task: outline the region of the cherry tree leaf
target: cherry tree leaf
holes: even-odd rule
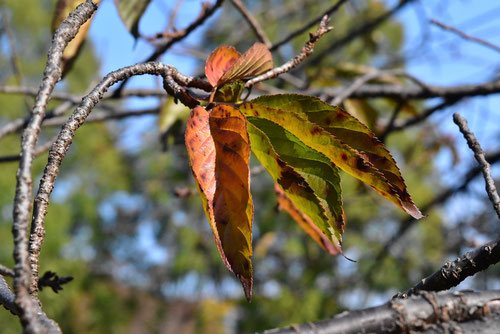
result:
[[[337,211],[341,212],[341,206],[339,178],[334,165],[328,173],[329,166],[320,158],[320,154],[304,147],[297,149],[302,153],[307,152],[307,156],[301,159],[299,154],[286,155],[286,151],[281,145],[287,141],[284,139],[281,143],[274,141],[275,147],[269,137],[276,139],[280,134],[267,136],[273,131],[259,123],[256,119],[249,118],[248,130],[250,137],[252,151],[256,157],[266,169],[274,180],[298,210],[324,235],[328,243],[320,243],[321,247],[335,249],[338,254],[340,250],[341,237],[343,226],[343,215],[338,215]],[[320,180],[316,176],[321,168],[325,168],[324,180]],[[327,196],[331,201],[327,204]],[[334,192],[337,187],[338,193]],[[299,222],[302,228],[304,225]],[[284,155],[279,155],[278,151]],[[328,190],[333,193],[328,194]],[[332,210],[334,206],[338,207]]]
[[[325,155],[331,162],[351,175],[366,183],[384,197],[392,202],[417,219],[423,216],[412,201],[395,163],[389,153],[380,153],[383,151],[379,145],[371,146],[376,139],[369,129],[365,127],[353,117],[346,113],[334,112],[339,109],[325,104],[317,106],[320,100],[312,97],[293,95],[278,95],[261,97],[241,105],[241,110],[247,117],[262,118],[277,124],[288,131],[309,147]],[[350,130],[350,135],[359,135],[365,139],[361,140],[342,137],[345,142],[333,133],[347,134]],[[332,131],[332,125],[337,121],[345,126],[337,131]],[[321,110],[325,110],[331,118],[321,120]]]
[[[118,10],[119,15],[123,22],[126,27],[134,37],[136,40],[139,36],[139,32],[138,29],[140,20],[151,0],[115,0],[115,3]]]
[[[252,245],[251,241],[252,235],[253,203],[250,193],[249,168],[250,147],[246,120],[239,110],[229,105],[217,105],[209,112],[202,107],[198,106],[193,109],[187,123],[185,139],[192,171],[201,195],[204,208],[214,236],[215,242],[223,261],[230,271],[234,273],[242,283],[247,299],[251,298],[253,281],[252,272]]]
[[[327,252],[332,255],[336,255],[340,253],[340,247],[332,242],[303,211],[299,209],[278,185],[275,185],[275,191],[277,196],[278,206],[279,209],[288,213],[307,234]]]
[[[75,38],[69,42],[63,53],[62,77],[66,75],[71,68],[72,65],[77,58],[84,43],[93,18],[91,18],[81,26]],[[72,11],[79,5],[85,2],[85,0],[59,0],[57,2],[52,20],[52,32],[54,32],[68,15]],[[94,3],[99,4],[101,0],[95,0]]]
[[[236,60],[232,66],[225,72],[219,80],[218,84],[239,80],[247,79],[261,74],[273,68],[273,64],[272,55],[265,45],[261,43],[256,43]]]
[[[221,78],[225,72],[229,70],[234,63],[241,57],[240,53],[232,46],[227,46],[223,45],[214,50],[208,58],[207,58],[205,66],[205,74],[210,84],[214,87],[218,86]]]

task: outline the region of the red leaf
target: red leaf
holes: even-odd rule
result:
[[[205,73],[210,84],[214,87],[218,85],[220,79],[224,74],[236,61],[240,56],[239,52],[235,48],[231,46],[221,46],[214,50],[208,58],[206,62],[205,69]]]

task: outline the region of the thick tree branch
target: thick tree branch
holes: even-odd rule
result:
[[[14,252],[15,266],[14,290],[16,295],[15,302],[20,311],[20,316],[25,332],[30,333],[40,333],[54,330],[53,326],[46,326],[53,322],[48,319],[44,321],[37,315],[41,313],[40,307],[36,299],[30,297],[29,287],[32,283],[32,278],[28,261],[28,243],[27,234],[31,204],[32,183],[31,168],[34,156],[33,152],[37,142],[42,122],[50,95],[57,81],[61,78],[62,58],[63,52],[66,46],[75,36],[81,26],[90,18],[97,8],[93,1],[88,0],[76,8],[61,24],[55,33],[49,52],[43,79],[35,103],[32,113],[32,118],[23,133],[21,147],[21,157],[16,179],[16,191],[14,200],[13,219]]]
[[[173,67],[159,63],[151,62],[152,63],[139,64],[123,68],[110,73],[85,97],[69,119],[64,125],[49,152],[48,162],[45,168],[35,200],[29,246],[29,262],[33,277],[38,277],[39,267],[39,256],[45,233],[44,225],[44,221],[47,211],[50,195],[54,187],[55,180],[59,173],[60,166],[70,146],[78,128],[86,121],[87,117],[106,92],[113,84],[135,75],[149,74],[162,76],[164,80],[164,88],[173,96],[189,107],[193,107],[199,103],[187,93],[185,88],[180,86],[179,83],[186,87],[192,85],[195,79],[182,75]],[[32,279],[30,289],[34,294],[37,290],[36,280]]]
[[[423,292],[422,294],[405,299],[395,299],[381,306],[354,311],[340,313],[331,319],[291,326],[287,328],[268,330],[261,334],[322,334],[393,333],[408,333],[421,332],[429,333],[444,332],[448,333],[447,328],[453,324],[453,333],[470,333],[479,328],[484,329],[490,329],[491,334],[500,327],[500,291],[478,292],[465,291],[452,293],[439,293]]]
[[[496,240],[486,244],[467,253],[461,257],[453,261],[448,261],[437,271],[431,275],[423,279],[416,285],[406,292],[406,296],[414,294],[421,290],[430,291],[440,291],[447,290],[458,285],[468,277],[475,275],[477,273],[486,269],[490,266],[500,262],[500,240]]]
[[[469,147],[473,152],[475,157],[481,168],[482,173],[485,180],[485,185],[486,191],[496,213],[500,220],[500,198],[496,189],[495,183],[493,178],[491,174],[491,167],[487,160],[486,160],[484,152],[475,136],[472,132],[468,127],[467,122],[458,112],[453,115],[453,120],[460,130],[466,140]]]

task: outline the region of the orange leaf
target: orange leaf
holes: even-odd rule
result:
[[[340,245],[335,245],[313,222],[307,215],[300,211],[277,184],[275,184],[275,191],[277,195],[278,205],[279,209],[288,213],[308,235],[326,251],[332,255],[336,255],[341,253]]]
[[[235,80],[240,80],[250,78],[261,74],[273,68],[273,64],[272,55],[265,45],[261,43],[256,43],[240,57],[236,61],[222,76],[219,80],[218,85]]]
[[[200,192],[205,210],[214,236],[215,242],[223,261],[230,271],[234,273],[242,283],[246,295],[249,300],[252,292],[252,265],[251,261],[252,253],[251,235],[252,229],[253,207],[250,193],[249,170],[250,147],[246,124],[246,120],[240,111],[229,105],[216,105],[209,114],[207,110],[199,106],[193,109],[187,123],[185,139],[192,170]]]
[[[239,52],[235,48],[231,46],[221,46],[214,50],[208,58],[206,62],[205,69],[205,73],[209,82],[213,87],[217,86],[220,79],[224,74],[236,61],[240,56]]]

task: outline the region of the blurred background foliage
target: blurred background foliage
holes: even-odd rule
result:
[[[254,229],[254,251],[255,285],[253,302],[246,302],[238,282],[224,267],[218,255],[197,195],[177,197],[176,192],[194,189],[183,145],[178,143],[182,138],[183,126],[172,128],[173,139],[165,152],[158,128],[151,128],[135,150],[124,149],[122,134],[125,126],[133,126],[132,122],[113,121],[85,125],[79,130],[56,185],[47,220],[47,235],[42,254],[42,272],[49,270],[76,278],[58,294],[44,288],[41,298],[48,315],[58,322],[65,333],[214,333],[249,332],[328,317],[346,308],[361,307],[386,300],[399,290],[403,290],[434,270],[449,256],[456,256],[469,246],[467,236],[476,233],[486,235],[498,232],[498,224],[492,224],[486,210],[452,227],[444,223],[443,209],[432,209],[424,220],[403,237],[386,258],[376,264],[374,257],[407,217],[393,206],[350,177],[344,177],[342,182],[347,224],[344,240],[345,255],[355,261],[328,256],[283,213],[277,212],[272,180],[264,173],[254,172],[252,183],[255,210]],[[265,82],[256,93],[339,86],[372,68],[404,67],[405,59],[400,52],[404,34],[402,24],[390,19],[376,30],[352,41],[342,48],[328,50],[330,45],[352,28],[377,16],[388,9],[384,1],[351,1],[333,16],[334,30],[319,43],[315,55],[324,54],[293,72],[296,81],[286,78]],[[55,0],[33,1],[6,0],[1,8],[0,80],[2,85],[23,85],[36,87],[39,83],[50,39],[50,27]],[[421,207],[441,190],[440,176],[433,160],[441,150],[454,150],[453,143],[445,142],[436,125],[430,124],[390,135],[386,142],[398,162],[414,200]],[[309,0],[294,1],[274,0],[247,3],[252,12],[259,18],[272,42],[280,40],[325,9],[325,2]],[[216,21],[212,21],[195,53],[186,48],[186,56],[196,59],[201,74],[203,64],[199,53],[206,55],[219,44],[230,44],[243,51],[256,40],[232,6],[226,2]],[[12,267],[11,211],[14,194],[16,163],[2,163],[0,167],[0,263]],[[99,75],[99,57],[95,54],[92,41],[87,41],[80,56],[57,90],[83,95]],[[344,107],[380,135],[399,101],[389,99],[360,100],[346,100]],[[26,114],[33,101],[30,97],[0,94],[0,121],[4,123]],[[290,59],[303,45],[305,34],[273,54],[277,64]],[[0,313],[1,332],[7,334],[20,332],[18,320],[6,311]],[[19,133],[1,139],[0,155],[16,154],[19,149]],[[411,117],[422,104],[413,102],[404,104],[401,117]],[[472,285],[487,287],[495,272],[491,271],[476,278]],[[46,153],[35,160],[34,172],[39,177],[47,158]],[[45,142],[57,133],[58,127],[45,127],[40,142]],[[404,79],[390,77],[383,80],[402,83]],[[13,72],[12,61],[17,63],[21,73]],[[52,101],[49,110],[62,102]],[[118,108],[126,102],[113,102]],[[195,2],[189,1],[184,6],[194,6]]]

